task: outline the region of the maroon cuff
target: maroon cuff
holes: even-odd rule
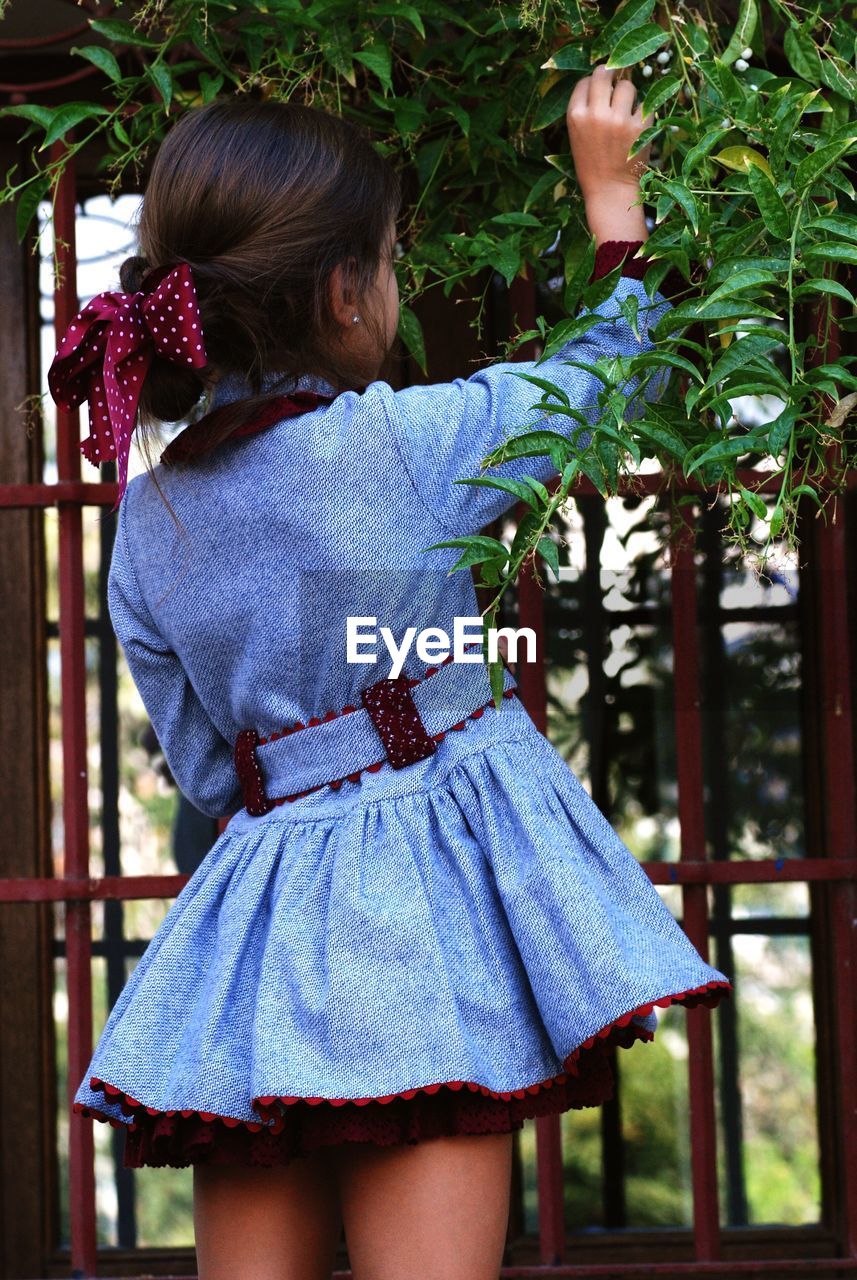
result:
[[[631,241],[609,240],[601,243],[596,250],[594,267],[588,283],[592,283],[605,275],[621,263],[621,276],[642,280],[650,263],[648,259],[636,257],[637,252],[645,242],[641,240]],[[658,287],[658,292],[664,297],[671,300],[690,287],[676,268],[672,266]]]
[[[591,283],[605,275],[622,263],[621,276],[643,279],[647,264],[647,260],[633,257],[644,242],[643,240],[629,241],[609,240],[601,243],[596,250],[594,267],[588,283]]]

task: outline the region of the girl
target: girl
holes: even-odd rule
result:
[[[458,552],[429,544],[481,529],[515,502],[495,487],[457,485],[532,405],[532,386],[511,374],[534,366],[500,362],[453,382],[396,390],[376,376],[397,335],[398,295],[393,263],[400,192],[395,173],[354,126],[307,106],[233,99],[184,115],[158,152],[139,223],[140,255],[122,266],[122,291],[98,295],[71,324],[50,372],[52,394],[66,408],[88,400],[92,433],[81,448],[93,462],[117,456],[122,495],[132,428],[185,418],[210,389],[209,413],[179,433],[153,468],[132,480],[120,504],[108,585],[111,619],[175,780],[202,813],[232,818],[171,908],[109,1015],[73,1110],[124,1127],[126,1166],[193,1164],[196,1247],[201,1280],[318,1280],[329,1275],[343,1225],[355,1280],[397,1280],[405,1274],[456,1280],[494,1280],[501,1265],[507,1222],[513,1134],[526,1117],[602,1103],[613,1089],[606,1047],[653,1038],[657,1004],[715,1005],[731,984],[699,955],[642,870],[520,703],[510,671],[497,708],[476,646],[468,660],[428,663],[411,650],[401,675],[389,680],[383,661],[347,661],[347,619],[403,636],[479,615],[470,575],[448,572]],[[647,299],[635,251],[647,237],[631,145],[644,127],[631,84],[600,65],[573,90],[566,121],[601,273],[624,262],[603,320],[541,367],[585,413],[594,409],[598,379],[566,361],[642,349],[617,303],[637,298],[642,332],[671,307],[662,292]],[[497,468],[499,475],[553,477],[550,460],[526,458]]]

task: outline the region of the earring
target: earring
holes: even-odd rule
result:
[[[357,314],[352,317],[352,323],[354,323],[358,322],[360,318]]]

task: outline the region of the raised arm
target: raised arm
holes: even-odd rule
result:
[[[613,293],[593,310],[606,318],[541,362],[496,362],[467,378],[383,393],[390,427],[405,469],[420,499],[444,530],[457,536],[475,532],[515,504],[516,498],[504,490],[454,482],[481,475],[520,479],[529,475],[545,483],[557,474],[549,457],[524,457],[482,470],[480,461],[511,434],[541,426],[568,434],[576,426],[571,418],[534,416],[530,408],[540,396],[536,387],[517,375],[525,372],[551,381],[565,391],[572,406],[591,424],[598,416],[597,395],[604,385],[597,376],[566,362],[572,360],[593,364],[601,356],[635,356],[653,348],[648,332],[672,306],[668,296],[678,283],[673,272],[649,300],[643,284],[647,261],[634,255],[649,236],[640,198],[639,178],[648,156],[648,144],[628,162],[627,155],[636,138],[652,121],[633,110],[635,90],[630,80],[613,81],[615,73],[601,65],[574,86],[567,112],[568,132],[589,226],[597,245],[592,281],[623,265]],[[637,297],[639,339],[618,305],[631,294]],[[648,401],[662,394],[670,372],[666,369],[650,379],[642,396]],[[643,411],[639,396],[632,402],[631,415]],[[636,378],[623,385],[627,394],[637,389]]]

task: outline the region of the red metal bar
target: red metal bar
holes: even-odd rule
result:
[[[86,711],[85,617],[82,510],[78,505],[62,505],[59,510],[59,618],[61,669],[64,849],[65,874],[70,881],[89,879],[89,833]],[[68,1108],[91,1057],[93,1037],[91,982],[91,907],[87,900],[68,900],[65,913],[68,1014]],[[77,1277],[96,1275],[94,1136],[91,1123],[72,1113],[70,1119],[70,1221],[72,1264]],[[75,215],[76,209],[76,185],[74,164],[69,161],[58,182],[54,212],[54,237],[59,276],[54,290],[56,341],[77,312]],[[57,464],[60,480],[75,482],[80,480],[79,423],[77,414],[57,411]],[[52,159],[62,158],[62,142],[53,148]]]
[[[720,862],[686,860],[679,862],[640,862],[653,884],[707,885],[712,884],[746,884],[788,882],[850,882],[857,879],[857,863],[854,858],[733,860]],[[177,896],[190,877],[185,874],[131,876],[26,878],[0,878],[0,902],[72,901],[77,900],[134,900]]]
[[[821,685],[823,704],[825,815],[828,855],[846,865],[857,865],[857,797],[855,793],[855,757],[848,607],[848,566],[844,505],[836,498],[832,499],[833,512],[816,532],[817,568],[821,582],[818,624],[823,667]],[[837,1083],[840,1145],[841,1191],[843,1245],[849,1257],[857,1260],[857,999],[854,992],[857,975],[857,894],[854,883],[846,880],[832,886],[831,919],[835,965],[834,974],[835,1042],[837,1049],[834,1076]],[[816,313],[816,346],[809,354],[811,364],[836,361],[841,353],[838,298],[830,298],[830,324],[825,334],[824,316],[828,305],[820,306]],[[828,411],[834,407],[833,399],[826,394],[823,401]]]
[[[32,82],[0,82],[0,93],[19,95],[37,94],[47,90],[62,87],[90,77],[98,72],[98,67],[90,65],[71,73],[51,79]]]
[[[562,1262],[565,1249],[564,1195],[561,1124],[559,1114],[535,1118],[536,1142],[536,1176],[538,1193],[539,1255],[542,1262],[552,1266]],[[542,590],[535,582],[532,568],[526,565],[518,576],[518,625],[530,627],[535,635],[536,662],[518,662],[515,674],[520,698],[537,728],[546,734],[547,700],[544,660],[544,598]],[[510,292],[511,305],[521,330],[535,328],[537,302],[533,272],[528,266],[526,278],[518,277],[513,281]],[[519,348],[518,359],[533,359],[537,353],[531,340]]]
[[[118,495],[118,484],[114,482],[86,482],[78,480],[51,484],[0,485],[0,508],[41,507],[54,507],[64,503],[91,506],[104,506],[112,509]]]
[[[723,1262],[695,1262],[563,1264],[553,1267],[530,1265],[503,1267],[499,1274],[500,1280],[585,1280],[589,1277],[608,1277],[612,1280],[651,1276],[698,1276],[753,1275],[820,1274],[852,1275],[857,1271],[857,1262],[846,1259],[826,1258],[788,1258],[784,1259],[746,1259]],[[331,1280],[354,1280],[353,1271],[347,1269],[331,1272]],[[197,1276],[187,1275],[160,1276],[157,1280],[198,1280]],[[119,1277],[113,1276],[101,1280],[127,1280],[127,1276]]]
[[[0,509],[7,507],[51,507],[63,502],[74,502],[84,505],[113,506],[118,495],[118,485],[114,482],[91,482],[79,481],[44,484],[0,485]],[[616,493],[620,496],[642,494],[647,496],[660,492],[664,486],[664,475],[660,472],[643,475],[634,480],[620,483]],[[748,470],[738,472],[739,481],[746,487],[755,487],[762,492],[778,492],[778,485],[773,481],[758,482],[759,473]],[[701,495],[710,493],[692,480],[688,481],[676,474],[674,487],[677,492],[697,493]],[[592,496],[597,492],[591,482],[583,478],[573,492]],[[848,473],[848,488],[857,488],[857,469]],[[556,489],[559,480],[555,479],[546,484],[550,493]],[[820,492],[831,486],[816,482],[815,486]]]
[[[854,753],[846,591],[847,587],[844,519],[840,518],[818,531],[818,544],[824,580],[818,622],[823,658],[822,684],[825,749],[824,778],[828,849],[832,859],[854,869],[857,865],[857,822],[855,818]],[[837,1082],[843,1209],[843,1243],[849,1257],[857,1260],[857,1000],[854,993],[857,976],[857,895],[853,879],[832,884],[831,941],[836,961],[834,969],[837,1053],[834,1071]]]
[[[61,502],[77,502],[89,507],[113,507],[120,486],[104,481],[80,481],[76,484],[40,484],[0,485],[0,507],[55,507]],[[649,495],[662,492],[665,484],[665,477],[662,471],[652,471],[633,480],[622,481],[617,490],[619,497],[635,494]],[[745,488],[756,488],[761,493],[779,493],[779,487],[774,480],[760,480],[760,471],[738,471],[738,478]],[[684,480],[682,476],[675,474],[673,487],[677,493],[711,493],[693,480]],[[573,493],[597,494],[595,486],[583,476]],[[857,488],[857,470],[848,473],[848,489]],[[545,488],[552,494],[559,482],[555,479],[548,482]],[[816,483],[815,488],[822,492],[830,486]]]
[[[681,861],[705,861],[704,796],[697,629],[697,596],[694,554],[694,524],[688,507],[676,507],[677,528],[671,542],[671,589],[678,805]],[[716,1155],[716,1124],[710,1012],[702,1007],[686,1010],[689,1057],[689,1101],[695,1249],[699,1261],[721,1258]],[[706,885],[685,883],[683,890],[683,927],[703,958],[708,959],[708,906]]]

